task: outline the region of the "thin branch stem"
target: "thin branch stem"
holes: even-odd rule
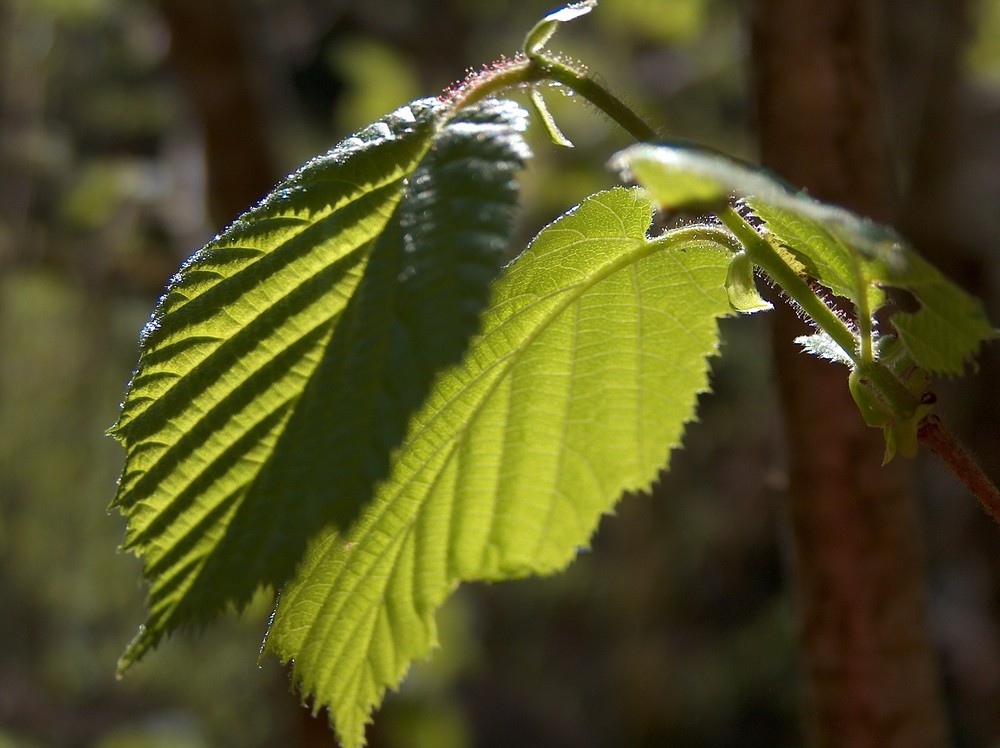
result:
[[[918,439],[938,456],[960,481],[965,485],[987,513],[1000,524],[1000,490],[985,473],[973,457],[949,430],[944,425],[937,416],[930,415],[922,419],[918,427]]]
[[[828,334],[847,356],[857,363],[857,342],[854,334],[843,320],[838,317],[816,294],[803,279],[783,260],[769,243],[732,207],[726,205],[716,213],[724,225],[732,232],[743,246],[751,260],[785,292],[822,330]]]
[[[655,130],[610,91],[583,70],[557,59],[539,55],[519,58],[496,70],[468,83],[455,103],[454,111],[510,88],[546,81],[557,83],[565,86],[600,110],[638,141],[653,140],[656,136]]]

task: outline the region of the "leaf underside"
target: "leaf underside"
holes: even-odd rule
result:
[[[364,744],[364,728],[388,687],[396,686],[413,660],[424,656],[436,642],[434,612],[460,581],[507,579],[559,571],[588,543],[601,515],[610,511],[623,491],[647,490],[680,442],[684,424],[694,417],[697,395],[707,389],[708,358],[717,351],[717,318],[731,312],[724,285],[730,254],[696,231],[680,230],[652,243],[646,236],[653,211],[643,191],[621,189],[597,194],[541,232],[525,253],[509,266],[495,285],[482,330],[461,363],[441,375],[393,459],[388,479],[378,487],[374,503],[348,533],[327,532],[314,540],[294,580],[282,591],[265,649],[294,664],[294,680],[318,708],[328,705],[339,739],[349,748]]]
[[[901,289],[912,294],[919,306],[915,311],[904,311],[890,306],[892,326],[912,362],[921,368],[935,374],[960,375],[968,362],[977,354],[983,342],[996,336],[980,302],[948,279],[907,245],[870,222],[844,212],[845,220],[823,221],[785,207],[777,207],[762,201],[750,199],[747,204],[763,221],[772,240],[790,251],[803,265],[810,276],[835,294],[850,300],[872,314],[891,303],[887,289]]]
[[[817,202],[763,169],[749,165],[705,147],[684,143],[638,144],[615,155],[610,164],[650,190],[661,207],[678,210],[714,210],[732,198],[741,198],[764,223],[766,236],[793,269],[855,305],[858,318],[869,318],[889,303],[888,289],[900,289],[913,295],[920,307],[915,311],[890,308],[893,327],[913,363],[929,372],[953,375],[961,374],[967,362],[976,355],[982,343],[996,335],[980,303],[944,276],[909,247],[892,229],[833,205]]]
[[[404,107],[306,165],[185,264],[161,299],[143,335],[140,362],[113,433],[127,448],[127,460],[115,503],[129,520],[125,546],[142,558],[150,583],[148,620],[119,663],[123,670],[173,628],[210,619],[230,604],[242,607],[262,585],[280,586],[291,574],[313,532],[331,521],[348,525],[371,495],[372,484],[387,471],[389,451],[401,440],[409,414],[421,402],[437,369],[460,358],[504,256],[518,193],[514,172],[529,154],[520,136],[527,115],[511,102],[483,102],[442,125],[445,106],[430,99]],[[469,229],[469,212],[479,218]]]

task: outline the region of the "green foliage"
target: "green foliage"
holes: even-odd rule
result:
[[[886,444],[885,463],[899,451],[910,458],[916,453],[919,422],[930,412],[934,398],[926,389],[931,373],[958,375],[984,342],[996,336],[980,304],[916,254],[893,230],[838,207],[820,203],[791,188],[762,169],[749,166],[703,147],[680,144],[641,144],[617,154],[611,165],[649,188],[661,207],[669,210],[715,211],[744,247],[735,255],[726,284],[736,310],[754,313],[767,305],[757,294],[748,265],[752,263],[782,289],[819,328],[816,334],[799,339],[806,351],[850,365],[849,388],[867,424],[883,428]],[[764,225],[757,231],[727,204],[739,198]],[[821,287],[844,300],[854,313],[846,322],[819,289]],[[889,331],[882,331],[875,315],[880,312],[889,319]]]
[[[360,747],[372,709],[436,643],[435,612],[459,583],[557,572],[570,563],[623,492],[647,490],[665,467],[708,384],[708,359],[718,351],[718,317],[769,309],[755,287],[755,271],[780,287],[818,327],[806,348],[852,367],[849,384],[868,423],[885,429],[888,455],[915,450],[917,423],[931,407],[924,397],[929,373],[957,374],[993,331],[977,302],[952,285],[886,228],[806,197],[765,172],[701,147],[645,143],[619,153],[611,164],[649,189],[618,189],[595,194],[544,230],[497,278],[509,240],[518,190],[516,174],[528,156],[525,113],[514,103],[485,98],[501,89],[552,79],[575,89],[636,134],[649,131],[629,109],[573,66],[542,51],[559,24],[589,12],[595,3],[583,1],[546,16],[527,36],[526,55],[474,76],[446,102],[425,99],[402,108],[305,166],[184,265],[163,296],[143,334],[140,361],[114,432],[128,452],[116,504],[128,519],[126,545],[141,558],[151,584],[149,621],[121,660],[124,669],[177,627],[207,620],[229,605],[244,606],[261,586],[281,590],[265,649],[292,664],[295,682],[317,709],[328,706],[343,744]],[[649,235],[654,203],[666,211],[713,212],[718,218]],[[897,298],[913,299],[913,308],[892,309],[892,331],[874,319]],[[563,137],[536,95],[543,126],[557,143]],[[845,299],[854,316],[842,314],[829,297]],[[740,198],[750,219],[731,207]]]
[[[555,33],[561,23],[573,20],[592,11],[597,4],[597,0],[583,0],[579,2],[575,2],[549,14],[535,25],[526,36],[523,46],[526,56],[536,56],[540,54],[542,49]]]
[[[753,199],[747,204],[763,220],[771,241],[788,250],[803,266],[806,275],[855,305],[858,318],[874,315],[887,305],[892,305],[891,324],[911,361],[919,367],[933,373],[960,375],[968,361],[977,353],[982,342],[993,336],[993,330],[979,301],[971,297],[918,255],[895,234],[869,221],[859,220],[847,212],[821,217]],[[888,291],[899,293],[906,306],[894,304]],[[872,345],[880,345],[876,332]]]
[[[267,649],[294,663],[295,681],[320,704],[328,704],[344,744],[359,745],[371,706],[435,643],[434,612],[460,580],[505,580],[563,569],[588,541],[601,514],[609,512],[623,491],[647,490],[680,440],[684,423],[693,418],[697,394],[707,389],[707,358],[717,350],[716,318],[730,312],[723,284],[729,257],[705,230],[681,230],[651,241],[646,236],[653,210],[642,192],[618,190],[596,195],[543,231],[498,281],[480,334],[462,363],[442,376],[415,420],[369,513],[345,535],[330,531],[316,540],[295,580],[283,591],[268,637]]]
[[[876,349],[887,344],[872,323],[872,317],[891,302],[892,291],[910,301],[910,308],[891,307],[891,321],[909,363],[933,373],[960,375],[966,363],[994,333],[980,303],[951,282],[913,251],[893,230],[842,209],[815,201],[761,169],[751,167],[703,147],[673,144],[653,144],[630,147],[615,157],[612,164],[650,189],[660,207],[671,210],[720,210],[733,198],[742,199],[764,227],[759,233],[769,242],[787,269],[847,300],[854,308],[856,344],[843,352],[847,360],[872,359]],[[752,290],[747,282],[746,262],[738,255],[739,268],[731,272],[730,293],[754,309]],[[774,267],[761,268],[780,283]]]
[[[142,558],[151,581],[149,620],[121,662],[126,667],[177,625],[210,617],[230,603],[243,606],[261,584],[279,585],[288,578],[315,529],[331,521],[348,525],[371,492],[371,484],[385,472],[389,451],[400,440],[409,412],[419,405],[436,370],[460,357],[503,255],[517,193],[514,173],[528,153],[518,133],[525,126],[521,109],[507,103],[483,103],[441,126],[442,105],[426,100],[403,108],[304,167],[184,265],[159,303],[143,335],[140,362],[113,434],[126,446],[128,457],[116,502],[130,520],[125,545]]]

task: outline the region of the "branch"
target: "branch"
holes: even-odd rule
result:
[[[930,415],[922,419],[918,427],[918,439],[935,453],[954,474],[969,490],[985,510],[996,522],[1000,523],[1000,490],[986,474],[968,451],[944,425],[937,416]]]

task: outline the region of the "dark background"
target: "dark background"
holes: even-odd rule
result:
[[[124,524],[106,510],[123,456],[106,436],[137,356],[137,335],[163,286],[182,260],[301,162],[394,107],[444,88],[467,70],[516,51],[526,30],[553,6],[542,0],[367,0],[5,0],[0,5],[0,746],[283,746],[332,744],[332,736],[301,709],[277,663],[255,659],[269,607],[265,596],[241,618],[224,619],[199,634],[175,637],[118,682],[114,662],[143,618],[143,591],[136,560],[116,552]],[[793,603],[786,592],[783,434],[772,390],[767,318],[727,321],[723,357],[714,365],[714,390],[654,497],[628,497],[602,525],[593,549],[558,578],[464,588],[440,613],[442,649],[418,667],[379,713],[371,745],[402,748],[482,746],[792,746],[801,744]],[[899,225],[921,251],[989,304],[996,321],[1000,236],[1000,1],[878,0],[886,133],[896,167]],[[604,0],[596,12],[564,28],[551,45],[581,59],[668,135],[700,140],[739,156],[755,159],[748,30],[753,4],[731,0]],[[957,746],[1000,746],[1000,532],[952,480],[921,454],[913,470],[923,509],[932,625]],[[552,92],[551,107],[577,149],[559,150],[534,133],[535,158],[525,178],[522,239],[590,193],[615,183],[602,164],[628,138],[584,105]],[[985,353],[979,375],[939,386],[944,414],[999,476],[997,380],[1000,360],[996,345]]]

